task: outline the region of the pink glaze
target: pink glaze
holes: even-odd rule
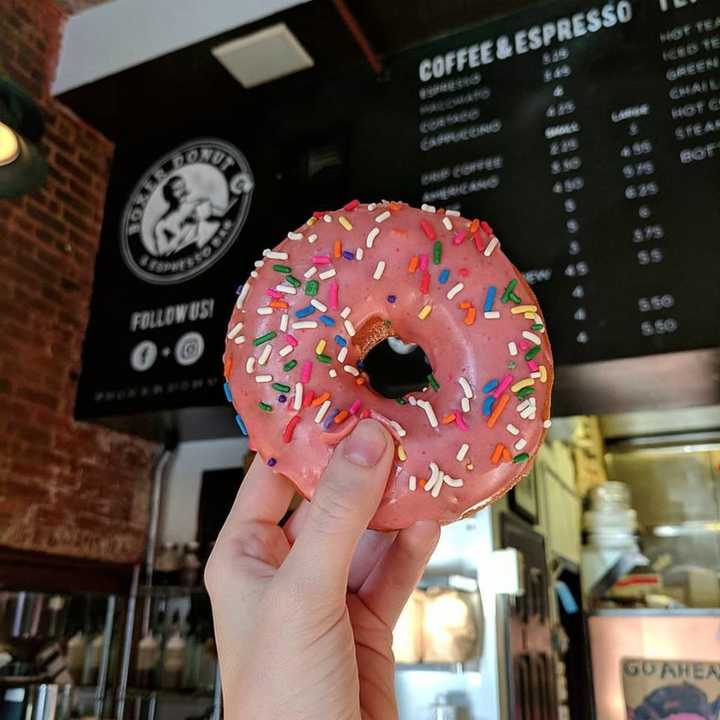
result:
[[[226,371],[235,407],[250,431],[250,444],[264,460],[275,458],[274,470],[290,478],[304,496],[310,499],[335,447],[363,417],[377,417],[388,429],[396,445],[402,445],[406,461],[397,452],[383,499],[370,525],[377,530],[401,529],[422,518],[448,523],[497,499],[525,475],[546,431],[542,423],[549,418],[553,365],[547,334],[540,331],[541,349],[533,361],[547,369],[547,383],[533,379],[533,408],[528,401],[522,418],[512,386],[531,375],[524,353],[532,346],[521,336],[537,320],[509,312],[514,303],[500,300],[510,280],[518,281],[513,290],[523,304],[538,305],[528,284],[497,247],[488,258],[471,242],[461,242],[469,235],[470,220],[449,214],[451,229],[443,223],[443,214],[417,210],[403,204],[382,202],[369,211],[367,204],[351,204],[341,211],[327,212],[332,222],[317,221],[317,216],[297,230],[304,240],[283,240],[276,249],[289,255],[286,263],[299,278],[321,258],[329,258],[324,267],[336,269],[336,277],[321,281],[317,297],[329,297],[327,313],[316,312],[304,319],[317,322],[317,328],[302,329],[294,336],[280,332],[281,313],[258,315],[267,287],[277,284],[277,274],[268,263],[259,269],[243,302],[233,308],[229,330],[242,321],[244,342],[226,339]],[[439,386],[412,393],[415,402],[402,405],[375,392],[367,378],[353,370],[360,360],[364,325],[386,320],[393,335],[424,347]],[[252,340],[272,332],[273,351],[264,366],[253,373],[272,375],[272,382],[256,383],[246,369],[248,357],[260,357],[266,343],[255,346]],[[480,311],[472,325],[465,325],[466,311],[460,303],[480,303],[490,285],[497,289],[493,310],[500,312],[500,319],[486,319]],[[442,243],[442,265],[429,264],[420,277],[407,271],[411,257],[428,253],[430,236]],[[280,403],[273,382],[293,387],[300,381],[304,386],[303,407],[289,418],[290,402]],[[459,488],[444,484],[436,498],[421,483],[430,476],[430,463],[436,463],[444,474],[463,481]],[[503,408],[495,420],[482,415],[484,385],[495,379],[499,385],[493,409]],[[521,438],[527,442],[516,463],[490,460],[499,442],[514,456],[513,445]],[[295,294],[283,294],[293,324],[296,311],[308,306],[308,297],[300,286]],[[339,233],[346,251],[364,250],[362,261],[330,259]],[[321,423],[314,422],[320,407],[305,401],[329,392],[331,405]],[[326,341],[324,362],[318,362],[314,350],[321,339]],[[439,272],[446,267],[451,274],[445,285],[438,282]],[[379,281],[372,277],[381,259],[386,266]],[[432,311],[423,321],[417,317],[421,309],[430,303]],[[446,294],[460,281],[465,286],[449,300]],[[337,221],[341,214],[353,225],[349,232]],[[378,228],[372,249],[365,244],[369,233]],[[348,415],[338,424],[330,417],[345,409]],[[511,341],[522,351],[512,358],[507,347]],[[323,313],[336,321],[331,327],[319,321]],[[517,437],[506,431],[508,423],[520,429]],[[460,377],[472,389],[469,398],[459,382]],[[417,477],[416,490],[410,490],[409,476]],[[342,346],[335,338],[344,339],[347,349],[338,360]],[[480,222],[481,231],[490,236],[493,230]],[[258,402],[269,404],[271,412],[260,410]],[[289,343],[293,349],[281,356],[279,351]],[[305,240],[311,233],[318,236],[313,245]],[[312,375],[306,376],[307,362],[312,362]],[[454,412],[456,422],[442,421]],[[389,216],[378,223],[376,218],[389,211]],[[340,283],[343,289],[341,303],[337,296]],[[346,319],[339,312],[351,308]]]
[[[349,435],[356,425],[361,419],[355,416],[350,416],[344,423],[339,426],[340,430],[332,430],[321,433],[321,438],[322,442],[329,446],[333,447]],[[331,427],[338,427],[336,424]]]

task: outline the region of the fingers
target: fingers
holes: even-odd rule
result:
[[[277,525],[287,509],[294,492],[292,484],[285,478],[274,473],[256,456],[240,487],[232,507],[220,532],[214,549],[206,567],[205,580],[209,589],[220,588],[240,570],[264,571],[267,567],[279,567],[287,554],[289,546],[282,530]]]
[[[371,572],[357,594],[367,607],[383,622],[393,628],[404,606],[422,574],[429,558],[436,546],[440,535],[439,523],[432,521],[421,521],[399,532],[396,539],[385,555]]]
[[[303,499],[299,505],[294,511],[283,527],[284,530],[290,544],[294,543],[302,528],[309,512],[310,504],[307,500]]]
[[[224,525],[222,533],[230,532],[245,523],[252,522],[264,522],[274,524],[278,523],[285,513],[293,496],[294,490],[292,483],[284,477],[273,472],[257,454],[240,487],[233,505]]]
[[[348,580],[348,589],[352,592],[356,592],[366,579],[371,571],[383,556],[395,539],[397,532],[383,532],[371,530],[365,530],[359,540],[351,562]],[[282,528],[291,546],[300,533],[309,513],[311,504],[304,499]]]
[[[350,562],[359,539],[377,508],[386,485],[394,450],[392,438],[379,422],[367,419],[357,424],[353,432],[338,445],[312,499],[304,523],[282,570],[325,593],[335,592],[345,597]]]
[[[367,529],[362,535],[358,543],[351,562],[348,580],[348,589],[352,592],[356,592],[363,584],[372,570],[378,563],[392,545],[398,532],[381,532]]]

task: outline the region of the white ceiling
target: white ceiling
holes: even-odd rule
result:
[[[68,19],[64,35],[56,77],[52,91],[56,94],[78,87],[144,62],[270,15],[309,0],[113,0],[80,12]]]

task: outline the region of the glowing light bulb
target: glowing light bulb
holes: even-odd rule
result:
[[[0,122],[0,167],[11,164],[19,157],[20,152],[19,139],[15,132],[8,126]]]

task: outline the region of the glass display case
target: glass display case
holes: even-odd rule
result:
[[[65,594],[24,591],[0,591],[0,719],[5,720],[45,720],[50,718],[103,717],[108,701],[107,689],[110,677],[119,669],[119,645],[115,630],[122,622],[126,603],[116,595],[95,593]]]
[[[80,593],[64,594],[24,591],[0,591],[0,720],[62,720],[100,718],[147,720],[220,717],[220,692],[209,600],[202,586],[141,586],[135,581],[127,594]]]

